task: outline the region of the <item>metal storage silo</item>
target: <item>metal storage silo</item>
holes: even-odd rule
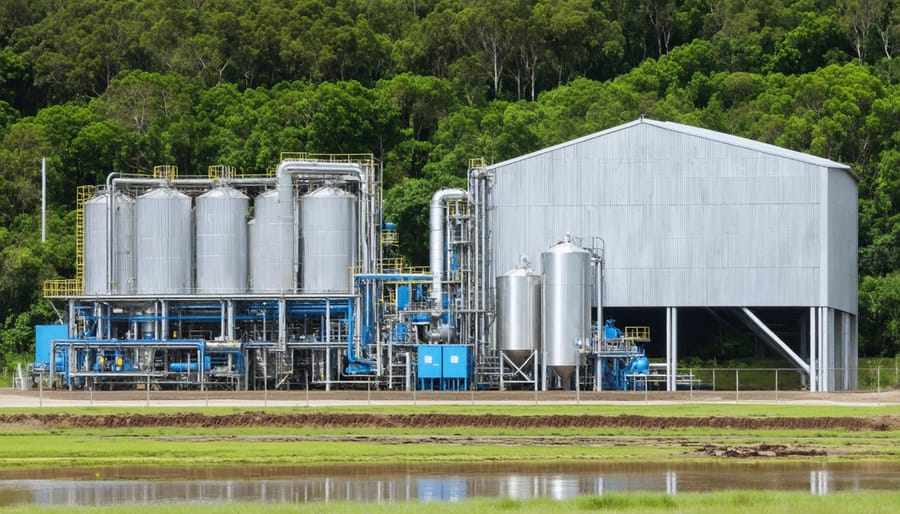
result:
[[[356,264],[357,240],[356,196],[335,187],[325,186],[301,197],[300,204],[301,244],[301,266],[302,286],[303,292],[314,293],[336,292],[347,293],[352,291],[351,268]]]
[[[218,187],[196,197],[196,292],[202,294],[237,294],[246,292],[248,279],[248,232],[246,216],[248,212],[249,198],[241,192],[230,187]]]
[[[136,263],[136,294],[182,294],[191,292],[192,284],[192,222],[191,199],[187,195],[166,187],[153,189],[137,198],[136,203],[135,229],[137,258]]]
[[[535,350],[540,349],[541,333],[541,278],[524,259],[522,265],[496,278],[496,320],[497,348],[501,351],[515,364],[521,366]]]
[[[256,196],[254,203],[254,218],[249,224],[249,250],[250,288],[252,293],[266,293],[292,291],[294,287],[294,267],[295,245],[293,222],[293,205],[286,209],[279,205],[278,190],[271,190]]]
[[[569,242],[560,242],[542,254],[542,271],[543,285],[542,289],[543,323],[542,338],[547,366],[555,371],[562,378],[564,388],[568,384],[577,363],[577,341],[588,342],[591,334],[590,317],[592,290],[592,279],[591,254],[582,248]]]
[[[134,215],[135,203],[132,198],[121,193],[115,193],[113,220],[115,234],[113,240],[114,250],[113,254],[114,264],[111,270],[112,276],[112,289],[107,279],[107,261],[109,257],[107,232],[109,219],[108,204],[110,193],[102,192],[84,203],[84,262],[83,293],[88,295],[117,294],[130,294],[134,283]]]

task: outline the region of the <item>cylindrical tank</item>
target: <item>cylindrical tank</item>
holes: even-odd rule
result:
[[[356,264],[357,240],[356,196],[335,187],[325,186],[301,197],[300,202],[301,252],[301,263],[302,291],[309,293],[348,293],[352,291],[352,267]]]
[[[190,197],[180,192],[166,187],[153,189],[137,198],[135,211],[136,257],[136,294],[181,294],[190,293],[192,288],[192,214]]]
[[[593,281],[591,265],[591,253],[569,242],[560,242],[542,254],[542,273],[543,277],[542,298],[543,311],[542,322],[542,338],[547,366],[555,371],[562,379],[563,387],[567,387],[577,364],[578,341],[588,342],[591,334],[590,313]]]
[[[293,205],[285,209],[279,203],[278,190],[270,190],[257,196],[254,201],[254,219],[249,222],[249,250],[250,288],[252,293],[291,292],[294,287],[294,259],[295,251],[293,221]]]
[[[115,193],[113,226],[115,230],[112,275],[112,280],[107,282],[108,239],[107,235],[109,218],[108,206],[109,192],[102,192],[84,203],[84,260],[83,293],[88,295],[119,294],[130,294],[134,285],[134,217],[135,203],[132,198],[121,193]]]
[[[516,365],[521,366],[535,350],[540,349],[541,331],[541,277],[524,261],[522,265],[496,278],[496,324],[497,348],[505,354]]]
[[[250,199],[239,191],[230,187],[218,187],[196,197],[196,292],[202,294],[237,294],[246,292],[248,279],[248,231],[246,218]]]

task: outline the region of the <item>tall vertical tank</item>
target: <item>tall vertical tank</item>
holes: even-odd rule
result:
[[[560,242],[542,254],[542,265],[543,283],[542,296],[543,314],[542,337],[547,366],[555,371],[562,378],[563,386],[567,387],[577,364],[577,341],[588,341],[591,333],[590,316],[592,289],[592,277],[591,256],[589,252],[569,242]]]
[[[101,192],[86,202],[84,208],[84,260],[83,293],[87,295],[120,294],[130,294],[134,285],[134,215],[135,203],[132,198],[121,193],[115,193],[113,223],[115,234],[113,238],[114,251],[111,284],[107,281],[108,239],[107,235],[109,218],[108,205],[110,196],[108,192]]]
[[[293,205],[286,209],[279,205],[278,190],[271,190],[256,196],[254,203],[254,219],[249,222],[249,261],[250,289],[254,293],[288,292],[294,289],[294,262],[295,248],[293,222]]]
[[[497,346],[516,366],[521,366],[535,350],[540,349],[541,331],[541,278],[524,259],[521,265],[503,275],[496,278],[496,289],[497,311],[496,324]]]
[[[335,187],[325,186],[301,197],[300,204],[301,250],[301,266],[302,286],[303,292],[314,293],[338,292],[347,293],[352,291],[351,268],[356,264],[357,238],[356,196]]]
[[[249,198],[241,192],[230,187],[218,187],[196,197],[196,292],[200,294],[237,294],[246,292],[248,279],[248,232],[246,216],[248,212]]]
[[[136,259],[136,294],[183,294],[192,292],[192,214],[190,197],[180,192],[166,187],[153,189],[137,198],[135,211]]]

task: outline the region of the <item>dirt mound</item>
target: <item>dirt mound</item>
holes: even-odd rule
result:
[[[819,449],[809,449],[796,446],[761,444],[755,445],[736,447],[729,447],[707,446],[702,449],[701,453],[708,456],[719,457],[742,458],[760,457],[823,456],[827,455],[826,451]]]
[[[213,415],[191,412],[178,414],[139,414],[87,415],[56,413],[52,414],[0,414],[0,425],[36,427],[110,428],[173,427],[216,428],[261,426],[274,427],[355,428],[419,428],[464,427],[518,429],[545,428],[627,428],[643,430],[654,430],[678,428],[716,428],[736,430],[778,430],[789,429],[808,430],[841,429],[853,431],[875,431],[900,430],[900,416],[850,417],[777,417],[755,418],[733,417],[660,417],[631,415],[609,416],[582,415],[536,416],[431,414],[378,414],[300,413],[286,414],[259,412],[247,412],[223,415]]]

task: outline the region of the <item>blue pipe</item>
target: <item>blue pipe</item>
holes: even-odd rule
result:
[[[375,362],[371,360],[359,358],[356,355],[353,343],[354,329],[352,303],[349,306],[349,314],[347,318],[348,328],[348,365],[344,371],[349,374],[370,374],[375,366]]]

